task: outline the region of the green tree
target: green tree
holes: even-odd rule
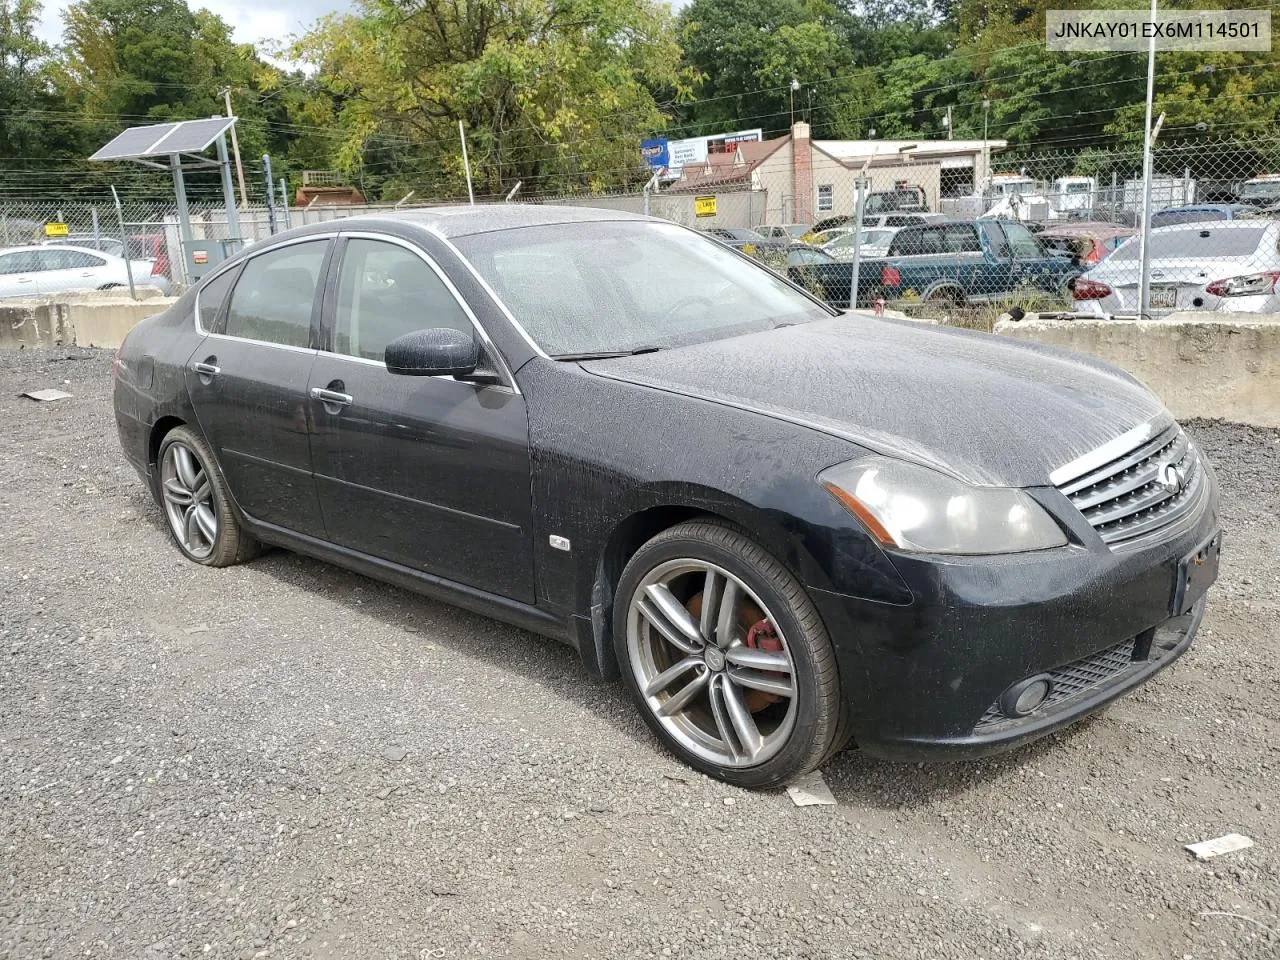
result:
[[[77,122],[90,152],[128,125],[206,117],[224,112],[223,88],[232,88],[240,142],[245,158],[252,160],[266,152],[285,155],[297,132],[289,122],[288,79],[276,68],[264,62],[252,45],[234,43],[228,23],[204,9],[192,11],[183,0],[78,0],[66,9],[64,39],[53,75],[70,110],[80,115]],[[216,184],[216,174],[198,174],[192,179],[195,186]]]
[[[849,92],[843,78],[855,67],[854,41],[861,29],[857,20],[825,0],[694,0],[679,16],[686,65],[700,78],[696,101],[682,113],[690,133],[715,133],[735,126],[763,128],[767,137],[788,131],[793,107],[792,80],[801,86],[793,98],[796,117],[807,115],[811,100],[817,107]]]
[[[5,166],[25,166],[46,156],[56,156],[60,153],[58,139],[50,136],[49,113],[57,108],[58,100],[51,90],[48,73],[49,48],[35,33],[42,7],[36,0],[0,0],[0,157],[10,162]]]
[[[292,55],[314,65],[345,137],[338,157],[346,170],[364,170],[366,188],[377,193],[414,189],[425,195],[466,195],[458,140],[458,121],[464,122],[477,193],[496,194],[523,180],[526,195],[586,186],[597,189],[644,180],[639,167],[639,134],[665,123],[650,90],[663,85],[680,89],[679,52],[668,7],[653,0],[575,0],[549,5],[541,0],[515,0],[502,4],[441,4],[431,0],[365,0],[357,14],[326,18],[298,42]]]

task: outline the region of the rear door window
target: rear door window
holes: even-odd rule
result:
[[[891,243],[889,252],[891,256],[908,256],[917,255],[923,252],[922,237],[924,230],[920,228],[908,228],[902,230],[896,235]]]
[[[46,271],[76,269],[90,269],[103,266],[106,262],[99,257],[82,251],[49,247],[38,252],[37,257],[41,270]]]
[[[319,240],[295,244],[256,256],[246,263],[233,290],[227,317],[226,335],[304,349],[310,345],[311,319],[319,280],[329,241]]]
[[[947,252],[958,253],[981,252],[981,246],[975,229],[972,225],[964,223],[948,224],[941,228],[943,232],[945,248]]]

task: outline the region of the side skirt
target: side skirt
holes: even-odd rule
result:
[[[531,605],[442,578],[242,515],[241,519],[248,531],[263,542],[334,564],[364,575],[461,608],[547,637],[577,648],[578,633],[570,627],[569,618],[562,618]]]

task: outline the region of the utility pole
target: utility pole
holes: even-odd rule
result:
[[[1149,260],[1150,226],[1151,220],[1153,160],[1152,154],[1157,131],[1152,129],[1156,43],[1154,28],[1148,43],[1147,84],[1145,108],[1143,166],[1143,195],[1139,242],[1140,271],[1139,278],[1139,299],[1138,312],[1140,319],[1147,319],[1150,311],[1150,283]],[[1150,21],[1154,24],[1157,20],[1158,0],[1151,0],[1150,11]]]
[[[983,112],[983,149],[982,153],[983,161],[983,196],[985,200],[990,188],[991,178],[990,170],[989,129],[989,115],[991,102],[988,96],[982,100]],[[978,186],[975,182],[975,191]]]
[[[231,131],[231,143],[237,171],[241,205],[247,207],[247,196],[245,184],[244,173],[238,141],[236,126],[232,124]],[[226,116],[230,117],[234,116],[231,103],[231,89],[228,85],[221,91],[224,97]]]
[[[274,188],[270,155],[265,153],[263,157],[265,190],[269,233],[273,236],[278,232],[276,209],[274,197]]]

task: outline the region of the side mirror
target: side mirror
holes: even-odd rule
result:
[[[392,341],[385,347],[384,359],[389,373],[412,376],[468,376],[474,374],[480,362],[480,348],[474,336],[451,328],[429,328],[409,333]]]

